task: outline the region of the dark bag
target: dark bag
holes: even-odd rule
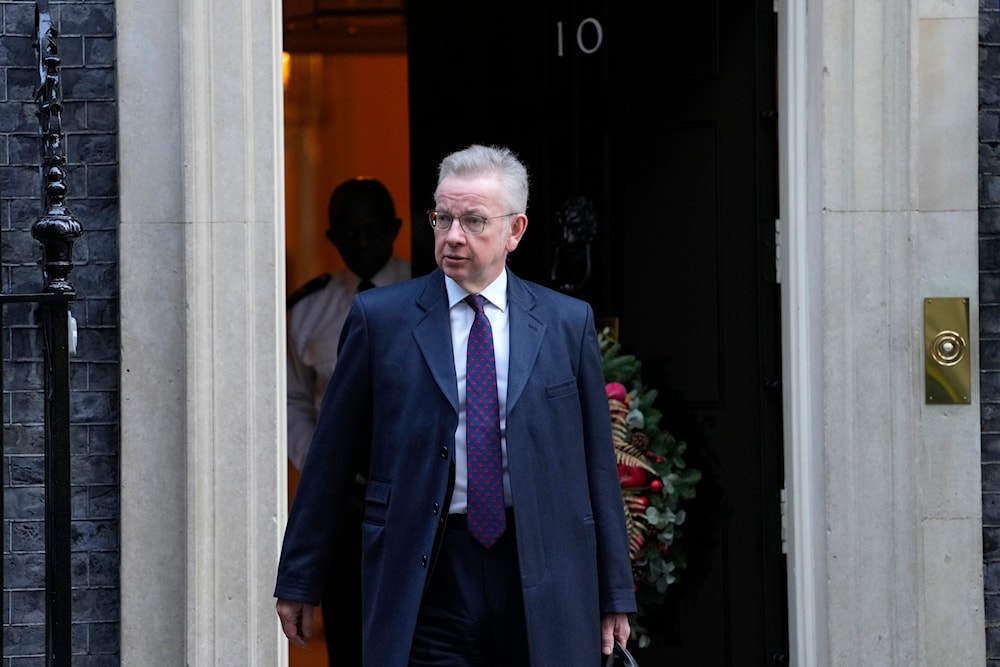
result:
[[[602,667],[614,667],[619,664],[625,667],[638,667],[638,663],[626,648],[617,641],[615,641],[614,649],[611,655],[606,656]]]

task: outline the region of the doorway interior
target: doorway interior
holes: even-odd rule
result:
[[[343,261],[325,236],[328,200],[333,189],[346,179],[361,176],[377,178],[388,187],[403,223],[394,245],[395,255],[409,260],[411,253],[410,176],[407,62],[405,24],[402,0],[365,2],[284,0],[283,7],[284,37],[283,70],[284,94],[284,139],[286,203],[286,285],[289,294],[316,276],[343,268]],[[289,646],[290,667],[327,667],[327,652],[320,613],[308,649]],[[288,502],[293,499],[298,480],[298,471],[288,464]]]
[[[340,258],[323,238],[327,197],[336,183],[355,175],[375,176],[387,183],[404,224],[395,246],[399,257],[416,256],[415,273],[422,273],[428,229],[418,223],[431,200],[410,189],[433,188],[433,159],[481,130],[485,118],[436,118],[426,102],[436,94],[432,87],[407,90],[417,68],[477,69],[468,54],[442,53],[461,59],[445,65],[437,48],[468,25],[478,26],[479,40],[494,35],[499,46],[514,32],[522,36],[524,67],[514,68],[510,57],[479,64],[493,76],[494,94],[536,95],[550,116],[490,128],[494,135],[521,141],[548,186],[532,194],[536,212],[546,210],[546,194],[590,188],[609,213],[620,212],[618,230],[636,229],[598,243],[606,257],[605,275],[595,274],[593,303],[633,325],[629,340],[639,351],[657,388],[678,388],[677,404],[690,406],[692,440],[707,430],[705,452],[731,457],[720,464],[716,493],[703,493],[701,512],[732,528],[722,531],[703,585],[689,598],[680,598],[671,613],[718,630],[720,637],[693,637],[687,630],[675,632],[675,648],[663,643],[663,657],[700,653],[704,664],[730,664],[739,654],[757,664],[780,664],[786,648],[785,575],[776,520],[781,473],[777,369],[777,286],[774,279],[774,89],[774,17],[771,3],[760,0],[733,11],[720,11],[717,3],[689,7],[669,40],[646,38],[653,24],[600,2],[592,10],[604,14],[570,17],[567,3],[510,3],[502,11],[444,2],[407,15],[402,0],[284,0],[286,64],[285,121],[287,282],[290,292],[314,276],[340,268]],[[642,104],[616,105],[609,101],[635,98],[637,90],[619,90],[626,79],[604,75],[631,62],[674,63],[676,69],[655,69],[668,94],[662,106],[641,95]],[[642,290],[622,290],[620,285],[657,285],[673,294],[674,318],[690,325],[670,329],[679,339],[665,346],[663,331],[643,328]],[[562,58],[534,73],[529,63],[540,63],[554,26],[576,25],[586,58]],[[537,234],[538,245],[517,259],[524,278],[549,266],[550,244]],[[309,650],[289,649],[292,667],[326,664],[320,628]],[[613,40],[633,36],[588,75],[589,56],[604,57],[587,36]],[[642,211],[658,211],[658,200],[669,193],[669,216],[647,230]],[[694,353],[660,359],[671,350],[685,350],[692,339],[715,362],[705,366]],[[746,413],[729,419],[735,426],[723,436],[723,409],[745,404]],[[416,33],[429,38],[408,52],[407,34],[414,34],[413,17],[421,21]],[[581,150],[580,135],[605,138],[586,145],[603,146],[604,154]],[[623,128],[658,130],[635,141],[617,134]],[[747,363],[746,381],[733,381],[734,360]],[[652,155],[668,156],[654,169],[637,168]],[[725,83],[730,62],[746,68]],[[567,153],[581,156],[565,169],[558,160]],[[442,86],[443,77],[418,75],[417,79]],[[746,349],[730,350],[719,341],[744,342]],[[289,495],[294,494],[297,473],[289,468]],[[422,131],[410,141],[411,122]],[[600,24],[596,37],[582,30]],[[733,159],[735,144],[747,159]],[[750,82],[763,71],[763,86]],[[609,94],[591,95],[592,85]],[[484,47],[482,54],[508,52]],[[761,418],[759,430],[745,428]],[[744,552],[755,554],[752,568]]]

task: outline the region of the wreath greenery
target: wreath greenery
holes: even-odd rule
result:
[[[684,456],[687,445],[659,427],[662,413],[653,406],[658,391],[645,386],[641,379],[641,363],[634,355],[622,354],[620,345],[606,327],[599,335],[604,373],[629,540],[629,547],[639,609],[633,624],[633,632],[641,648],[649,645],[651,638],[640,622],[644,605],[662,603],[669,586],[677,581],[687,562],[680,538],[685,517],[683,501],[694,497],[697,484],[702,476],[699,470],[687,467]]]

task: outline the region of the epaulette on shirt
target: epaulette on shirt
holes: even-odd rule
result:
[[[286,309],[291,309],[299,301],[305,297],[324,288],[332,278],[332,274],[328,273],[312,279],[293,292],[286,300]]]

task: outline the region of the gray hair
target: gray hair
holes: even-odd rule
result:
[[[500,177],[502,192],[502,203],[506,206],[507,212],[526,213],[528,202],[529,180],[527,168],[509,148],[498,146],[487,146],[475,144],[444,157],[439,167],[438,186],[447,177],[459,177],[463,178],[494,174]]]

